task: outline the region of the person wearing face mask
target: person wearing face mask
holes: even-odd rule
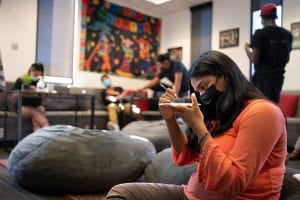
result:
[[[36,129],[42,128],[49,125],[48,120],[45,114],[45,109],[42,105],[42,100],[40,96],[33,96],[35,95],[27,96],[23,95],[22,100],[22,116],[33,119],[32,120],[33,127],[33,131],[38,130]],[[39,79],[38,77],[43,77],[44,73],[44,67],[42,63],[33,63],[30,67],[27,74],[24,75],[18,78],[15,82],[12,88],[12,90],[18,90],[29,91],[34,92]],[[12,99],[15,101],[18,95],[19,94],[16,93],[12,94]]]
[[[105,74],[101,76],[101,82],[104,88],[104,89],[101,94],[102,101],[103,101],[106,106],[108,112],[108,116],[109,120],[107,124],[107,129],[110,130],[116,130],[116,131],[120,130],[119,121],[119,115],[122,111],[119,105],[120,101],[122,101],[122,106],[124,106],[124,112],[126,115],[135,114],[131,112],[131,104],[128,100],[132,94],[133,91],[129,90],[125,90],[121,87],[116,87],[112,86],[112,82],[110,78],[107,74]],[[133,116],[136,117],[138,116]]]
[[[191,175],[187,184],[182,186],[168,184],[146,183],[128,183],[114,186],[107,195],[107,199],[152,199],[165,199],[182,200],[186,199],[201,200],[217,200],[233,199],[240,200],[269,199],[279,199],[285,168],[284,164],[286,153],[286,127],[285,118],[279,107],[268,99],[251,83],[247,80],[233,60],[223,53],[216,51],[209,51],[200,56],[194,63],[190,71],[190,85],[192,106],[164,105],[160,106],[160,111],[166,122],[172,147],[173,162],[178,165],[186,165],[197,163],[197,170]],[[169,89],[159,99],[159,103],[168,103],[174,101],[176,97],[173,91]],[[189,125],[184,134],[175,120],[177,116],[181,117]]]

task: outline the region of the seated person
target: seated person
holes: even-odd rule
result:
[[[33,132],[40,128],[42,128],[49,125],[48,120],[45,115],[45,110],[43,106],[42,105],[42,101],[41,97],[37,96],[23,96],[22,99],[22,116],[33,119],[32,120],[33,128]],[[17,79],[12,88],[12,90],[27,90],[31,92],[35,91],[37,83],[39,79],[38,77],[44,75],[44,68],[43,64],[39,63],[33,63],[30,68],[29,67],[28,73]],[[14,93],[13,95],[12,93],[12,100],[16,100],[18,93]]]
[[[279,199],[285,170],[286,140],[287,135],[284,115],[278,106],[270,101],[251,83],[246,79],[234,61],[224,54],[216,51],[209,51],[200,56],[194,63],[190,71],[191,77],[189,82],[192,102],[192,106],[176,106],[168,105],[160,106],[160,111],[166,123],[172,148],[173,162],[181,166],[197,163],[197,169],[190,177],[187,185],[176,185],[156,183],[126,183],[114,186],[107,194],[106,199],[173,199],[216,200],[235,199]],[[167,89],[166,93],[160,97],[160,103],[169,103],[176,99],[174,91]],[[185,133],[181,130],[176,119],[177,115],[181,117],[189,127]],[[202,103],[200,108],[198,102]]]
[[[109,130],[120,130],[119,121],[118,117],[120,113],[120,112],[124,110],[124,113],[132,117],[139,118],[140,116],[140,110],[136,107],[130,103],[130,99],[134,91],[130,90],[125,90],[121,87],[114,87],[112,86],[112,82],[110,78],[107,74],[105,74],[101,76],[101,82],[104,87],[105,88],[101,94],[102,100],[107,107],[108,113],[109,123],[108,121],[107,128]],[[122,102],[121,106],[119,106],[120,101],[121,102]],[[135,109],[131,108],[135,107]]]

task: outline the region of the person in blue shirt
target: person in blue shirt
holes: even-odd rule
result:
[[[152,79],[152,80],[142,87],[142,89],[151,89],[157,86],[162,78],[166,77],[168,79],[173,83],[173,87],[174,91],[178,97],[182,97],[187,96],[189,88],[188,82],[188,72],[184,65],[181,62],[177,61],[171,60],[169,54],[162,54],[158,56],[157,61],[157,65],[159,72],[159,74]]]

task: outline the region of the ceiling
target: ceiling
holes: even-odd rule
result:
[[[116,4],[123,6],[125,6],[138,11],[151,15],[158,17],[162,17],[173,12],[181,10],[188,8],[205,3],[205,2],[209,2],[211,0],[172,0],[163,4],[157,5],[147,2],[143,0],[107,0],[109,1]]]

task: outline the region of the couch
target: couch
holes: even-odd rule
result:
[[[285,114],[286,115],[287,123],[287,141],[288,151],[290,152],[293,150],[295,143],[297,139],[300,135],[300,91],[283,91],[281,94],[280,101],[279,105]]]
[[[56,98],[46,98],[43,100],[43,104],[46,110],[47,117],[51,125],[59,124],[63,124],[75,126],[83,128],[90,128],[90,113],[91,106],[90,105],[90,101],[86,100],[79,101],[77,105],[74,99],[66,98],[54,99]],[[106,129],[106,125],[108,120],[108,117],[105,105],[103,103],[100,95],[103,89],[99,88],[93,88],[71,87],[64,86],[60,85],[56,85],[54,88],[58,93],[66,95],[73,94],[84,94],[91,95],[95,96],[95,106],[94,125],[93,129]],[[12,141],[16,140],[17,136],[17,115],[15,110],[11,109],[10,103],[6,93],[0,92],[0,143],[6,143],[6,141]],[[152,108],[152,110],[144,110],[142,114],[145,120],[152,120],[161,119],[161,115],[158,111],[158,107],[154,105],[157,104],[157,100],[149,99],[150,109]],[[32,129],[31,120],[24,118],[22,120],[22,138],[31,133]],[[6,82],[6,85],[8,92],[12,87],[13,82]],[[76,109],[78,111],[76,116],[75,114]],[[78,122],[75,125],[75,120]],[[77,116],[77,120],[74,117]]]

